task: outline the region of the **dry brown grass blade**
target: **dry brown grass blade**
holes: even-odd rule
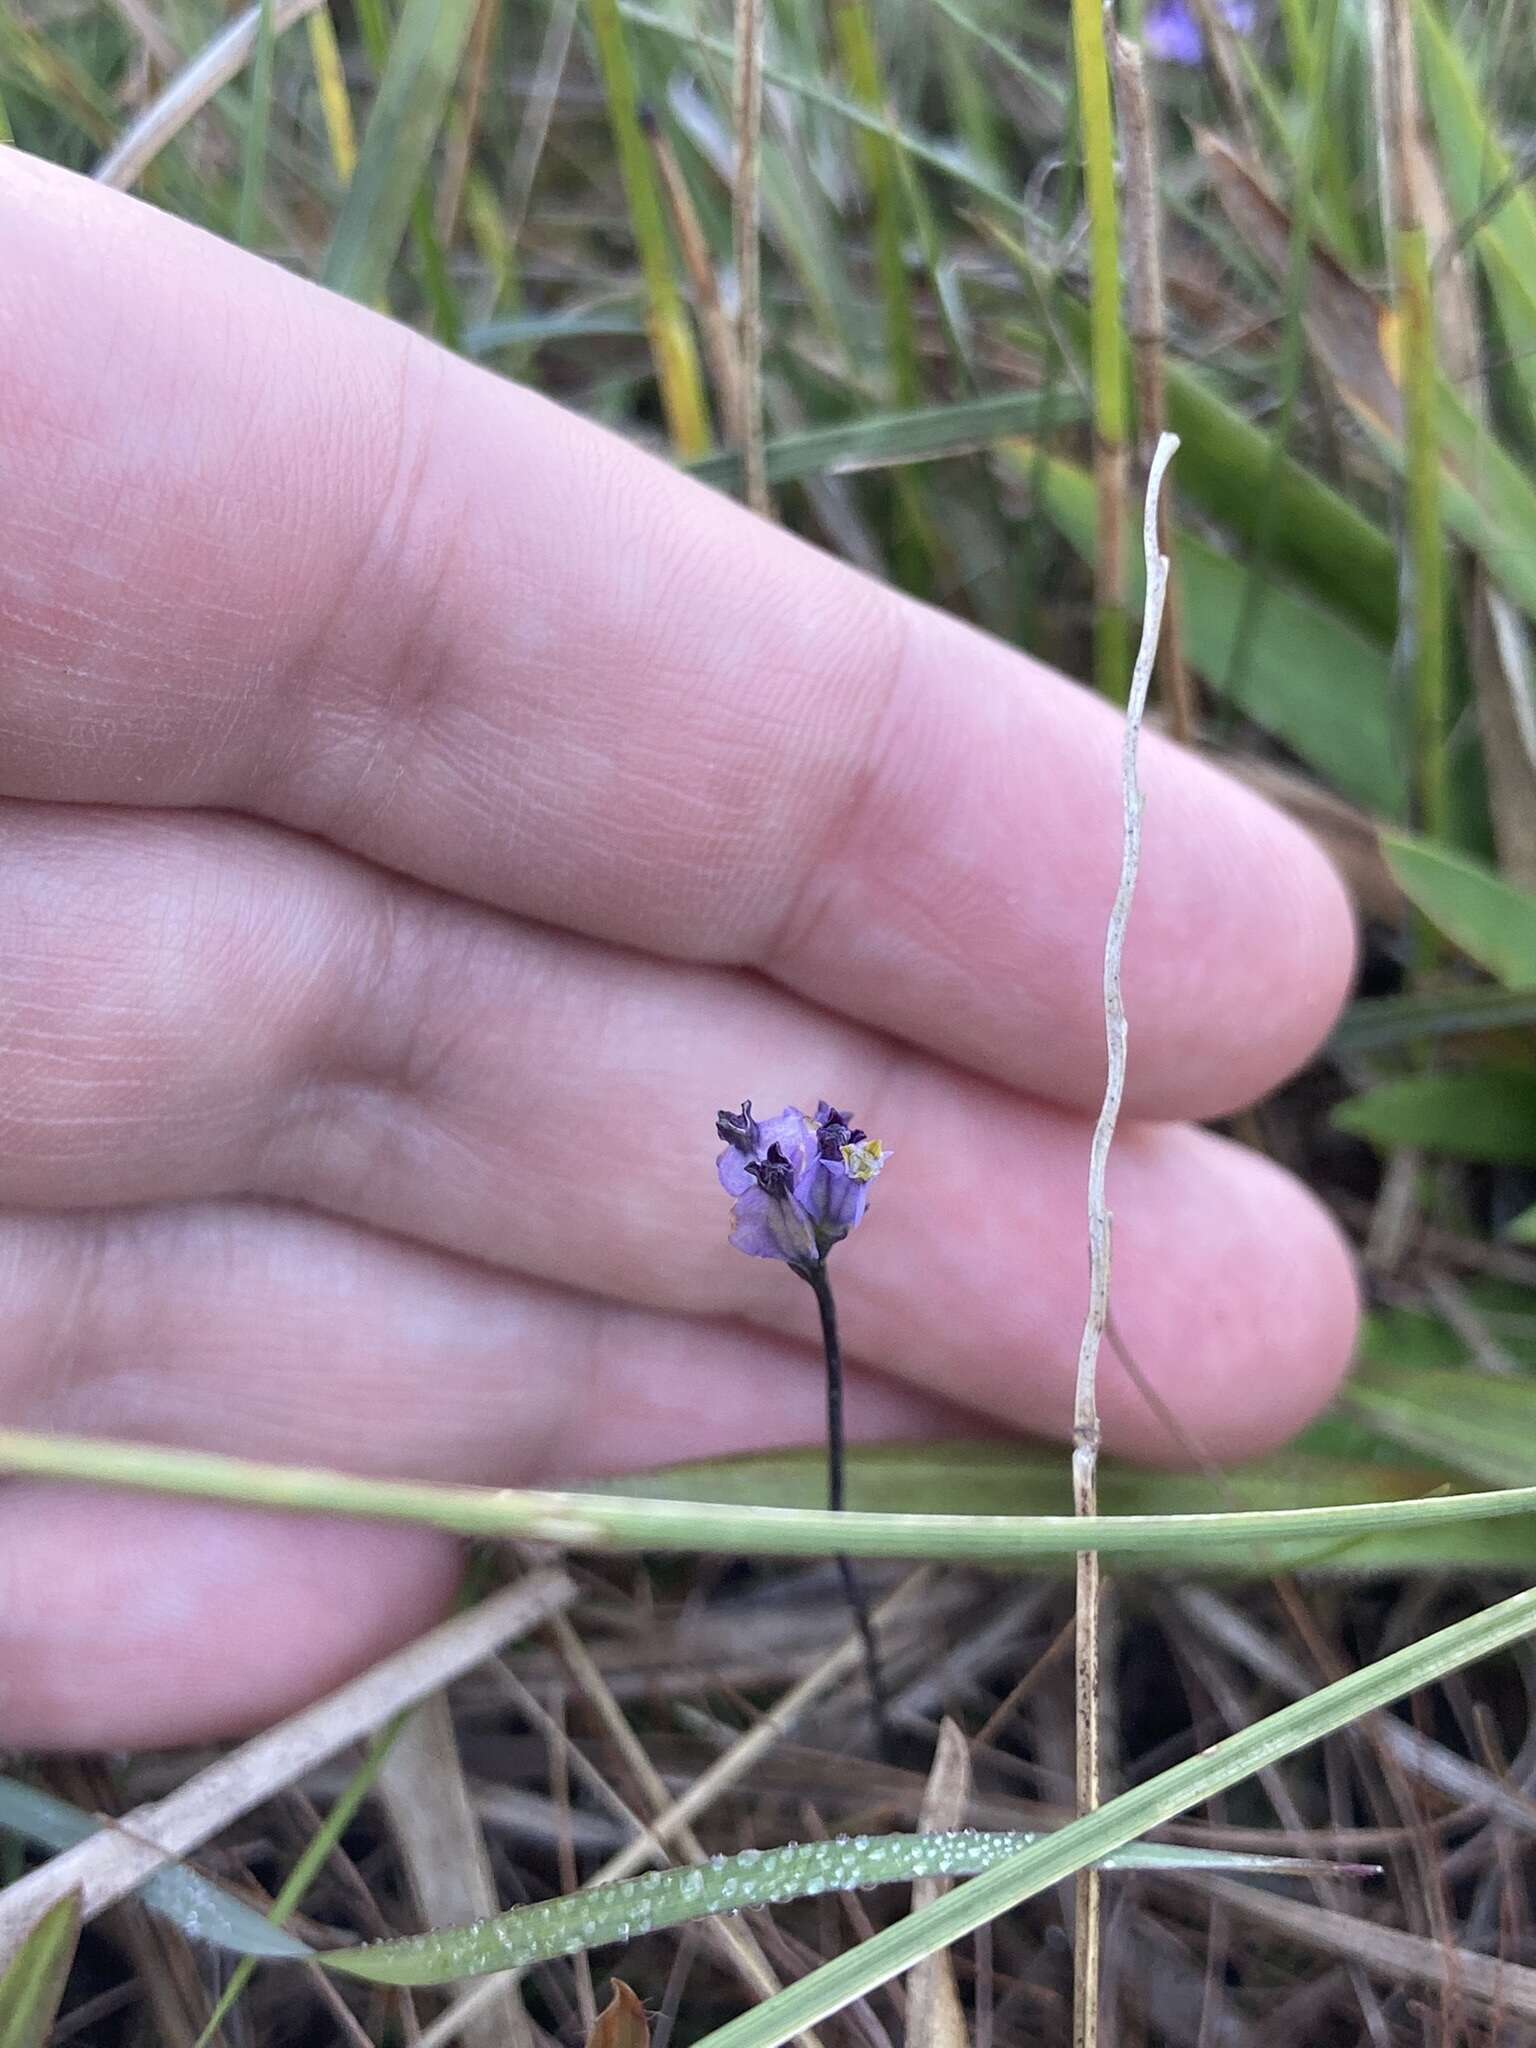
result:
[[[1371,1975],[1398,1984],[1405,1981],[1428,1985],[1529,2021],[1536,2020],[1536,1969],[1375,1924],[1362,1915],[1338,1912],[1223,1879],[1208,1879],[1201,1885],[1233,1910],[1306,1947],[1357,1962]]]
[[[620,1979],[613,1979],[610,2002],[598,2016],[588,2035],[587,2048],[649,2048],[650,2038],[649,2022],[643,2005],[632,1989]]]
[[[340,1750],[483,1661],[511,1638],[548,1619],[574,1597],[574,1585],[562,1570],[542,1569],[446,1622],[309,1707],[223,1756],[159,1802],[143,1807],[50,1861],[0,1894],[0,1955],[7,1955],[49,1906],[78,1890],[86,1920],[128,1895],[166,1860],[187,1856],[225,1827]]]
[[[671,1796],[575,1628],[563,1615],[554,1615],[549,1626],[553,1639],[580,1693],[597,1716],[654,1818],[658,1818],[674,1806]],[[782,1987],[755,1936],[744,1926],[725,1918],[706,1922],[706,1939],[712,1939],[755,1997],[766,1999]],[[673,1830],[678,1845],[691,1862],[707,1861],[707,1851],[685,1822]],[[815,2035],[799,2036],[803,2048],[820,2048]]]
[[[379,1789],[422,1927],[463,1925],[496,1914],[501,1907],[483,1834],[467,1788],[448,1699],[441,1691],[421,1703],[399,1733],[380,1772]],[[502,1983],[498,2000],[490,2003],[464,2032],[470,2048],[531,2048],[532,2037],[516,1986]]]
[[[785,1694],[753,1727],[697,1777],[686,1793],[659,1813],[652,1828],[611,1858],[587,1882],[592,1886],[630,1876],[650,1864],[655,1841],[669,1842],[727,1792],[781,1740],[812,1705],[832,1689],[863,1670],[863,1648],[857,1632],[845,1636],[838,1648]],[[426,2029],[418,2048],[443,2048],[460,2037],[462,2023],[486,2002],[493,1979],[475,1986]],[[912,1574],[874,1614],[875,1624],[884,1630],[927,1592],[936,1574],[927,1567]]]
[[[1316,241],[1311,247],[1302,319],[1311,346],[1351,405],[1398,438],[1402,430],[1401,398],[1380,343],[1384,306]],[[1234,229],[1275,280],[1284,280],[1289,268],[1290,214],[1273,196],[1248,159],[1212,130],[1195,130],[1195,142],[1215,192]]]
[[[949,1949],[940,1949],[913,1968],[909,1982],[907,2017],[907,2048],[969,2048],[969,2034]],[[971,1795],[971,1770],[968,1744],[959,1726],[947,1716],[942,1722],[918,1823],[920,1833],[951,1832],[964,1826]],[[918,1879],[912,1886],[912,1911],[920,1911],[948,1888],[946,1880]]]
[[[744,379],[736,333],[721,301],[718,280],[706,236],[676,154],[664,129],[648,110],[642,111],[642,125],[650,144],[680,254],[688,279],[718,414],[725,437],[735,446],[743,440]]]
[[[445,249],[450,246],[457,228],[460,207],[479,128],[493,38],[500,0],[481,0],[469,36],[463,68],[463,84],[457,118],[446,125],[443,166],[435,209],[435,230]]]

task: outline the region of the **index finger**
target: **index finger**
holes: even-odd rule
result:
[[[1,790],[26,797],[246,809],[518,913],[663,953],[755,968],[812,998],[1012,1083],[1080,1105],[1103,1085],[1100,957],[1120,849],[1119,722],[1107,707],[1025,658],[850,571],[571,414],[189,227],[62,172],[1,152],[0,201],[13,285],[0,327],[0,377],[8,394],[0,533]],[[1146,851],[1124,987],[1136,1034],[1129,1099],[1142,1113],[1207,1116],[1251,1099],[1296,1065],[1324,1033],[1342,996],[1353,952],[1345,899],[1321,855],[1297,828],[1190,755],[1150,738],[1145,749]]]

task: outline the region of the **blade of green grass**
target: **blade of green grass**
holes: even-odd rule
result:
[[[1464,952],[1511,990],[1536,990],[1536,895],[1513,887],[1491,869],[1428,843],[1394,835],[1383,835],[1382,852],[1396,880],[1417,909]]]
[[[1536,1069],[1486,1069],[1473,1072],[1415,1076],[1381,1085],[1337,1107],[1332,1120],[1338,1129],[1365,1138],[1383,1150],[1411,1147],[1455,1159],[1506,1165],[1536,1165]]]
[[[376,98],[366,126],[354,174],[341,208],[321,275],[333,290],[370,304],[381,300],[423,183],[474,16],[477,0],[405,0],[392,40]]]
[[[709,1863],[663,1869],[513,1909],[487,1921],[326,1954],[321,1961],[336,1973],[373,1983],[416,1987],[452,1983],[465,1978],[532,1965],[719,1914],[935,1876],[969,1875],[987,1870],[1048,1838],[1032,1834],[969,1831],[843,1837],[710,1858]],[[1173,1845],[1139,1845],[1104,1858],[1105,1870],[1214,1871],[1223,1874],[1303,1876],[1326,1866],[1286,1857],[1191,1849]]]
[[[1339,492],[1287,454],[1276,461],[1274,437],[1248,419],[1197,371],[1171,358],[1166,365],[1169,426],[1180,436],[1180,496],[1204,508],[1246,542],[1258,541],[1264,493],[1271,492],[1279,510],[1271,541],[1272,559],[1287,568],[1315,594],[1387,644],[1396,630],[1398,565],[1394,540]],[[1088,309],[1013,236],[989,221],[988,233],[1049,305],[1059,333],[1074,345],[1080,360],[1086,363]]]
[[[1518,172],[1476,85],[1467,57],[1430,0],[1419,0],[1415,10],[1416,39],[1426,100],[1439,143],[1438,166],[1457,225],[1478,222],[1470,239],[1480,261],[1503,333],[1515,391],[1520,395],[1526,439],[1536,438],[1536,227],[1536,202]]]
[[[849,1501],[862,1512],[964,1513],[1030,1516],[1071,1512],[1069,1459],[1056,1445],[961,1440],[851,1447],[847,1456]],[[1404,1469],[1290,1451],[1221,1472],[1219,1477],[1148,1470],[1104,1459],[1099,1482],[1107,1513],[1151,1516],[1281,1507],[1325,1506],[1363,1500],[1415,1498],[1443,1486],[1447,1473],[1435,1468]],[[813,1509],[824,1494],[824,1455],[810,1448],[703,1461],[644,1473],[646,1498]],[[635,1482],[613,1481],[610,1490],[619,1495]]]
[[[453,349],[462,346],[462,323],[433,219],[433,210],[425,181],[425,165],[422,180],[417,183],[410,201],[410,237],[415,250],[421,286],[432,313],[432,332]],[[381,0],[356,0],[358,25],[368,56],[380,78],[388,73],[391,51],[391,29]],[[356,171],[355,153],[351,173]]]
[[[242,247],[253,248],[262,202],[271,107],[275,43],[276,39],[273,0],[260,0],[259,22],[252,67],[249,111],[243,146],[242,172],[235,237]]]
[[[1329,1051],[1339,1056],[1401,1049],[1437,1038],[1524,1029],[1536,1024],[1536,987],[1512,990],[1482,986],[1460,988],[1357,1001],[1345,1012],[1329,1040]]]
[[[1073,397],[1029,391],[892,413],[870,413],[837,425],[783,436],[769,442],[765,451],[768,481],[778,484],[820,475],[848,474],[895,465],[948,458],[977,452],[1011,436],[1082,418],[1086,409]],[[740,483],[740,456],[727,452],[690,465],[690,473],[716,487],[730,489]]]
[[[278,1929],[299,1906],[374,1785],[409,1714],[396,1715],[370,1742],[362,1762],[331,1806],[277,1894],[265,1919]],[[208,2048],[248,1983],[260,1953],[242,1948],[241,1957],[193,2047]]]
[[[921,402],[921,373],[912,298],[904,260],[905,212],[885,88],[873,27],[864,0],[831,0],[832,31],[852,99],[878,122],[864,133],[862,152],[873,209],[876,266],[881,295],[892,395],[902,409],[915,409]]]
[[[1482,559],[1493,581],[1532,617],[1536,617],[1536,484],[1531,474],[1444,383],[1439,389],[1437,423],[1444,463],[1441,488],[1446,521],[1459,538]],[[1398,450],[1392,449],[1393,460],[1401,460]]]
[[[1486,1373],[1376,1361],[1365,1364],[1344,1391],[1348,1406],[1391,1442],[1450,1462],[1474,1478],[1498,1484],[1523,1484],[1536,1476],[1536,1385],[1524,1378],[1505,1378]]]
[[[1279,481],[1288,457],[1305,367],[1303,310],[1308,272],[1314,196],[1321,181],[1321,170],[1329,132],[1326,82],[1333,72],[1338,0],[1322,0],[1318,8],[1315,88],[1292,180],[1290,232],[1284,290],[1282,335],[1275,378],[1279,401],[1275,412],[1267,473],[1255,497],[1256,515],[1239,623],[1233,638],[1222,694],[1230,694],[1231,679],[1246,670],[1251,640],[1270,591],[1269,570],[1283,513]]]
[[[38,1921],[0,1978],[0,2048],[44,2048],[52,2036],[58,2010],[78,1942],[80,1927],[79,1900],[72,1894],[48,1910]]]
[[[799,1982],[704,2037],[696,2048],[776,2048],[881,1986],[923,1959],[1203,1801],[1378,1709],[1522,1638],[1536,1628],[1536,1592],[1526,1591],[1441,1631],[1268,1716],[1114,1799],[1090,1814],[810,1973]]]
[[[766,83],[835,114],[866,135],[889,138],[907,154],[1012,219],[1036,227],[1036,216],[1016,195],[984,175],[964,154],[914,131],[909,125],[893,120],[884,112],[873,112],[814,78],[765,62],[763,74]],[[618,10],[623,19],[728,61],[732,47],[728,39],[700,32],[691,24],[683,24],[640,0],[618,0]]]
[[[720,1552],[754,1556],[872,1556],[1013,1564],[1032,1558],[1066,1556],[1091,1547],[1110,1557],[1154,1553],[1197,1563],[1212,1550],[1230,1557],[1247,1549],[1273,1570],[1277,1551],[1312,1555],[1365,1534],[1536,1512],[1536,1488],[1313,1508],[1210,1514],[1040,1517],[903,1515],[799,1511],[366,1478],[313,1468],[270,1465],[221,1455],[18,1430],[0,1430],[0,1472],[121,1487],[129,1490],[433,1527],[464,1535],[549,1542],[576,1549]]]
[[[1107,1514],[1217,1513],[1235,1508],[1316,1507],[1377,1499],[1412,1499],[1460,1484],[1450,1466],[1388,1463],[1352,1452],[1295,1450],[1212,1477],[1147,1471],[1106,1461],[1100,1468],[1100,1505]],[[1028,1516],[1068,1512],[1071,1474],[1059,1449],[1028,1444],[938,1442],[856,1448],[848,1453],[849,1497],[861,1511],[935,1514],[984,1513]],[[1309,1570],[1341,1570],[1357,1576],[1406,1568],[1501,1563],[1523,1570],[1536,1560],[1536,1520],[1515,1520],[1423,1530],[1409,1526],[1358,1538],[1310,1560]],[[794,1508],[818,1506],[824,1491],[824,1456],[809,1450],[760,1454],[645,1473],[627,1482],[654,1498]],[[1202,1555],[1202,1570],[1267,1573],[1270,1565],[1259,1551],[1224,1553],[1212,1548]],[[1150,1552],[1121,1558],[1117,1571],[1161,1570],[1168,1561]],[[1050,1560],[1036,1559],[1030,1569],[1052,1568]]]
[[[1232,679],[1232,702],[1248,716],[1291,746],[1338,790],[1383,816],[1401,816],[1406,802],[1406,782],[1395,744],[1388,654],[1343,619],[1287,587],[1275,586],[1252,633],[1246,667]],[[1242,565],[1181,529],[1176,548],[1185,595],[1185,642],[1189,663],[1215,688],[1227,678],[1231,649],[1240,628],[1247,575]],[[1036,482],[1042,508],[1074,548],[1089,558],[1094,538],[1092,479],[1077,466],[1024,449],[1004,448],[1000,454],[1028,481]],[[1127,562],[1131,602],[1138,600],[1140,567]]]

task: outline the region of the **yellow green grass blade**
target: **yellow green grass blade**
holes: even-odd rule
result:
[[[1041,1516],[935,1515],[808,1511],[366,1478],[313,1468],[271,1465],[220,1455],[37,1432],[0,1430],[0,1472],[107,1485],[136,1491],[433,1527],[468,1536],[545,1541],[579,1550],[719,1552],[756,1556],[864,1556],[1010,1565],[1092,1549],[1112,1558],[1151,1555],[1196,1565],[1214,1557],[1227,1569],[1245,1557],[1265,1570],[1323,1560],[1342,1543],[1383,1532],[1536,1513],[1536,1487],[1307,1508],[1159,1515]]]
[[[1405,1464],[1319,1447],[1294,1449],[1214,1475],[1157,1472],[1104,1460],[1100,1468],[1100,1506],[1107,1515],[1217,1514],[1237,1509],[1322,1507],[1371,1500],[1414,1499],[1465,1484],[1455,1467],[1438,1460]],[[1047,1444],[954,1441],[857,1447],[848,1454],[849,1498],[860,1511],[1031,1516],[1065,1514],[1071,1506],[1070,1471],[1062,1451]],[[1526,1572],[1536,1561],[1536,1519],[1512,1518],[1495,1522],[1397,1527],[1354,1539],[1312,1559],[1310,1569],[1359,1575],[1417,1567],[1506,1566]],[[825,1493],[825,1460],[820,1451],[788,1450],[674,1467],[633,1480],[649,1497],[792,1508],[817,1507]],[[1265,1554],[1252,1549],[1227,1556],[1213,1546],[1202,1558],[1201,1570],[1268,1573]],[[1123,1573],[1160,1569],[1170,1561],[1148,1552],[1121,1557],[1117,1569]],[[1035,1559],[1030,1569],[1051,1569],[1053,1560]]]
[[[1123,557],[1128,454],[1127,351],[1122,314],[1114,135],[1103,11],[1097,0],[1070,0],[1078,132],[1083,156],[1089,227],[1090,297],[1090,384],[1094,422],[1096,516],[1093,559],[1095,570],[1094,661],[1096,684],[1111,700],[1122,701],[1130,678],[1129,623],[1123,591]]]
[[[590,13],[626,201],[646,286],[651,352],[673,450],[684,462],[702,456],[710,446],[711,434],[697,347],[678,288],[650,151],[642,129],[635,76],[616,0],[590,0]]]
[[[56,1903],[40,1920],[0,1978],[0,2048],[45,2048],[53,2033],[57,2012],[78,1941],[80,1923],[78,1898],[72,1894]]]

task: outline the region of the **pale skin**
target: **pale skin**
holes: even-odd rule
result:
[[[787,1270],[729,1250],[713,1117],[721,1106],[835,1100],[891,1150],[866,1223],[835,1256],[856,1437],[1067,1432],[1086,1279],[1084,1176],[1104,1064],[1099,963],[1119,852],[1118,722],[1086,692],[958,623],[901,599],[562,410],[141,205],[5,151],[0,164],[8,285],[0,306],[0,1281],[0,1415],[9,1422],[392,1474],[504,1483],[558,1480],[819,1437],[822,1391],[811,1301]],[[1347,1251],[1313,1197],[1266,1159],[1194,1126],[1272,1088],[1320,1042],[1347,991],[1354,943],[1343,891],[1301,832],[1200,761],[1147,739],[1145,861],[1127,958],[1128,1110],[1112,1171],[1116,1317],[1142,1368],[1202,1455],[1228,1459],[1279,1445],[1328,1400],[1352,1351],[1357,1299]],[[435,1536],[12,1483],[0,1489],[0,1742],[135,1746],[227,1734],[286,1712],[427,1622],[453,1593],[458,1553]],[[1110,1357],[1100,1385],[1107,1447],[1155,1462],[1189,1455]]]

